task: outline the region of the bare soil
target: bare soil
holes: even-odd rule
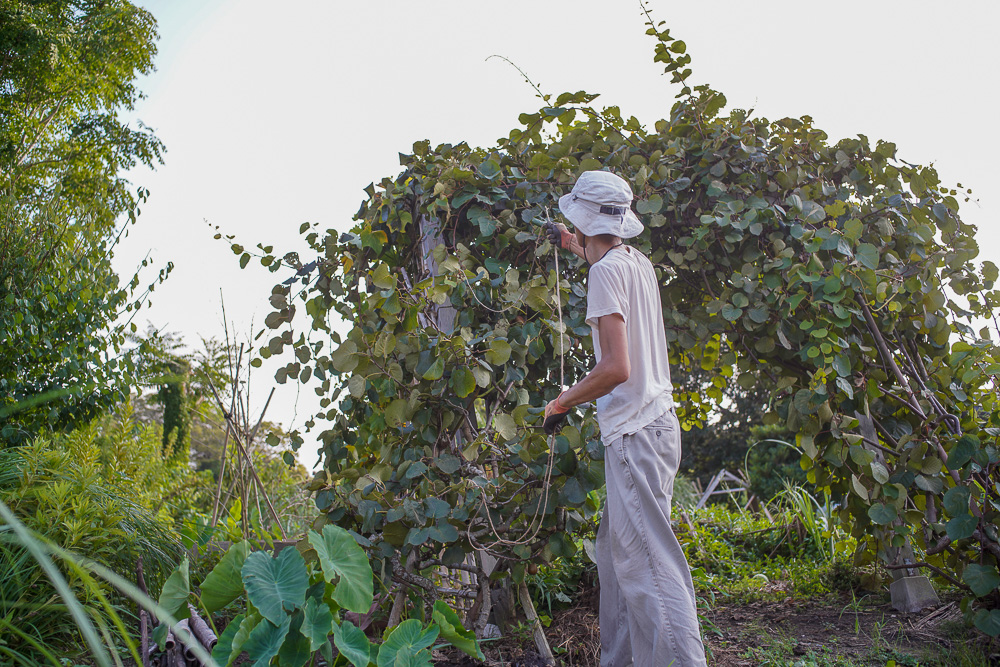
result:
[[[956,600],[945,601],[940,607],[913,614],[896,612],[885,598],[865,598],[859,603],[849,596],[807,600],[767,601],[728,605],[720,602],[706,617],[706,645],[709,655],[708,664],[714,667],[756,667],[764,665],[867,665],[883,667],[892,659],[899,665],[1000,665],[1000,643],[990,643],[977,633],[964,628]],[[599,667],[599,634],[596,601],[592,596],[569,609],[557,612],[546,634],[559,664],[568,667]],[[485,663],[448,651],[435,652],[435,665],[442,667],[471,667],[484,664],[490,667],[539,667],[543,665],[527,633],[514,634],[500,640],[484,642]],[[959,662],[953,656],[963,643],[978,643],[987,657],[984,662]]]

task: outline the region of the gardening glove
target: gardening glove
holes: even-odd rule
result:
[[[543,429],[547,436],[556,432],[561,424],[567,417],[571,408],[563,406],[560,402],[561,393],[557,398],[547,404],[545,408],[544,415]]]
[[[570,249],[574,236],[572,232],[570,232],[566,226],[560,223],[546,222],[543,226],[544,231],[548,240],[554,245],[563,249]]]

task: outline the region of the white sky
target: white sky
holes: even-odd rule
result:
[[[491,146],[541,103],[513,67],[488,55],[500,54],[514,61],[547,93],[582,90],[601,94],[594,104],[615,106],[649,124],[667,115],[676,91],[652,61],[654,41],[646,35],[638,2],[605,0],[476,2],[472,0],[356,2],[305,0],[136,0],[159,20],[158,70],[141,84],[148,97],[135,112],[166,144],[165,166],[133,171],[132,181],[151,190],[151,197],[115,259],[124,274],[150,250],[155,262],[174,261],[176,271],[157,291],[145,318],[159,328],[180,333],[194,346],[199,335],[222,337],[221,289],[230,321],[244,340],[270,310],[267,299],[277,277],[253,263],[242,272],[227,244],[212,239],[215,224],[251,248],[258,242],[298,250],[298,226],[307,221],[345,232],[369,182],[399,173],[398,156],[418,140]],[[886,0],[826,3],[776,0],[677,2],[651,0],[654,17],[687,43],[696,83],[707,83],[726,94],[730,107],[752,108],[768,119],[809,114],[832,141],[860,134],[896,142],[901,159],[936,166],[944,183],[972,187],[978,202],[963,205],[962,218],[978,226],[982,259],[1000,260],[1000,193],[1000,135],[997,131],[1000,3],[984,0],[952,3]],[[267,416],[288,426],[300,426],[317,405],[311,388],[304,389],[297,408],[294,385],[280,387]],[[300,458],[309,468],[316,462],[315,444],[308,440]],[[273,367],[257,370],[256,387],[268,386]],[[267,392],[257,388],[256,401],[262,405]]]

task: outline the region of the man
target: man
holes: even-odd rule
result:
[[[643,226],[631,209],[633,194],[628,182],[607,171],[591,171],[581,174],[571,193],[559,198],[560,211],[575,226],[575,235],[562,224],[546,226],[552,242],[578,255],[589,264],[587,323],[591,326],[597,363],[589,374],[545,406],[546,427],[552,431],[572,407],[596,400],[598,421],[605,450],[607,501],[597,538],[597,553],[600,587],[601,667],[668,667],[695,667],[707,665],[696,613],[695,595],[687,562],[669,523],[673,482],[681,458],[679,426],[673,402],[659,289],[651,262],[635,248],[625,245],[623,240],[640,234]]]

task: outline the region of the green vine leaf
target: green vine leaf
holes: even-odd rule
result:
[[[899,516],[894,505],[882,503],[877,503],[869,507],[868,514],[872,521],[879,525],[887,525],[893,522]]]
[[[202,603],[208,612],[213,613],[223,608],[243,594],[244,588],[241,571],[249,552],[249,542],[244,541],[232,544],[223,557],[205,578],[200,587],[200,595]]]
[[[995,567],[976,564],[971,564],[966,566],[962,578],[965,583],[969,585],[973,592],[978,597],[985,597],[1000,586],[1000,575]]]

